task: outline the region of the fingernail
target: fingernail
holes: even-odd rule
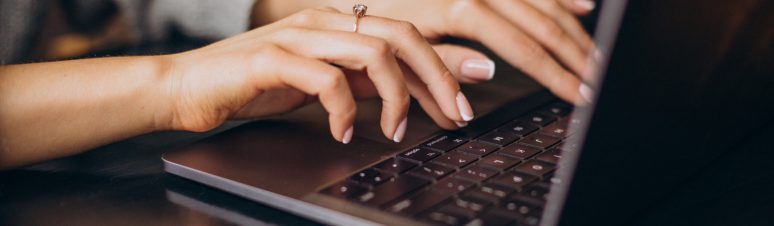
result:
[[[468,124],[469,123],[462,121],[464,122],[459,122],[455,121],[455,124],[460,128],[466,127]]]
[[[404,137],[406,131],[407,125],[407,118],[404,118],[400,123],[397,128],[395,132],[393,137],[393,141],[397,143],[402,141],[402,140]]]
[[[464,121],[471,121],[474,117],[472,109],[467,99],[462,93],[463,92],[458,92],[457,97],[456,95],[456,100],[460,115]]]
[[[594,57],[595,62],[599,63],[602,62],[603,58],[603,54],[601,50],[597,48],[594,48],[592,55],[593,59]]]
[[[594,91],[588,86],[584,83],[581,83],[579,87],[579,92],[582,98],[588,103],[593,103]]]
[[[350,127],[350,128],[345,131],[342,141],[342,143],[346,144],[350,143],[351,140],[353,135],[353,126]]]
[[[588,0],[576,0],[575,3],[578,6],[585,9],[590,11],[594,9],[596,5],[594,1]]]
[[[477,80],[490,80],[493,78],[495,71],[495,64],[492,60],[486,59],[471,59],[464,61],[462,65],[460,71],[462,76],[472,79]]]

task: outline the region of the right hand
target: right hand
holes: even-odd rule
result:
[[[347,143],[351,140],[356,108],[355,99],[379,96],[382,100],[381,128],[387,138],[399,142],[405,134],[410,95],[414,97],[437,124],[446,129],[454,129],[473,118],[473,113],[456,80],[433,49],[411,23],[371,16],[361,18],[358,33],[352,32],[353,15],[341,13],[331,8],[306,10],[276,22],[218,42],[202,48],[163,57],[170,65],[165,69],[164,86],[171,101],[167,126],[173,130],[202,131],[214,128],[229,118],[252,118],[290,111],[318,98],[329,115],[330,130],[336,140]]]

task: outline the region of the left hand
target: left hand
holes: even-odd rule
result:
[[[446,36],[453,36],[477,41],[482,43],[512,65],[520,69],[564,100],[578,104],[583,104],[588,102],[581,94],[581,78],[587,79],[592,66],[590,58],[596,50],[592,41],[575,16],[588,14],[593,8],[595,3],[590,0],[426,0],[392,1],[360,0],[369,7],[368,14],[409,21],[415,25],[426,39],[433,41]],[[268,0],[256,3],[254,12],[253,23],[261,24],[305,8],[323,5],[330,5],[342,11],[349,10],[355,2],[348,0],[282,0],[281,3]],[[438,53],[444,60],[465,58],[465,56],[482,55],[464,47],[444,45]],[[447,66],[453,71],[462,66],[446,61]],[[467,77],[459,76],[463,82],[472,82]],[[461,63],[465,60],[458,60],[454,63]]]

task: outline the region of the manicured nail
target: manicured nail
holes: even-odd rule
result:
[[[353,135],[353,126],[350,127],[350,128],[345,131],[342,141],[342,143],[346,144],[350,143],[351,140]]]
[[[596,5],[594,1],[590,0],[576,0],[575,3],[578,6],[589,11],[593,10],[594,9]]]
[[[470,79],[477,80],[490,80],[493,78],[495,71],[495,64],[492,60],[486,59],[470,59],[463,62],[460,69],[461,75]]]
[[[404,137],[406,131],[407,125],[407,118],[404,118],[400,123],[397,128],[395,132],[393,137],[393,141],[397,143],[402,141],[402,140]]]
[[[469,123],[462,121],[464,122],[459,122],[455,121],[455,124],[460,128],[466,127],[468,124]]]
[[[588,86],[584,83],[581,83],[579,87],[579,92],[582,98],[588,103],[593,103],[594,91]]]
[[[601,50],[595,47],[592,53],[592,57],[594,58],[595,62],[599,63],[602,62],[603,58],[603,54]]]
[[[456,100],[460,115],[464,121],[471,121],[474,117],[472,109],[467,99],[462,93],[463,92],[458,92],[457,97],[456,95]]]

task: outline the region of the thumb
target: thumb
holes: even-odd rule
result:
[[[440,45],[434,45],[433,47],[451,73],[462,83],[477,83],[483,81],[491,80],[493,78],[495,70],[495,63],[485,55],[475,50],[466,47],[446,44],[442,44]]]

